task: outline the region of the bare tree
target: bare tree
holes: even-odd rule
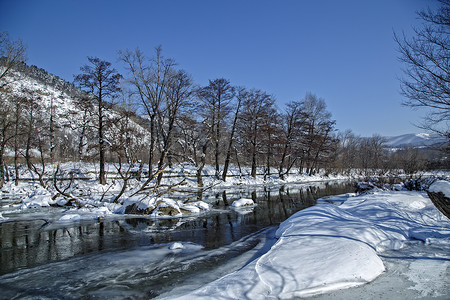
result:
[[[26,50],[25,46],[21,40],[14,41],[10,39],[7,32],[0,32],[0,90],[4,89],[14,80],[14,76],[11,76],[12,71],[20,66],[25,60]]]
[[[160,158],[158,164],[158,170],[162,170],[165,166],[165,162],[168,154],[171,149],[173,143],[172,138],[174,134],[176,122],[180,114],[180,112],[191,98],[193,91],[192,87],[193,87],[191,76],[184,71],[172,69],[170,73],[164,94],[165,94],[164,101],[162,108],[158,114],[158,126],[161,138]],[[161,184],[162,174],[161,172],[157,178],[157,184]]]
[[[16,101],[16,103],[14,111],[14,158],[15,180],[15,185],[18,186],[20,175],[18,162],[19,156],[19,135],[21,134],[22,130],[21,131],[22,123],[22,117],[21,113],[23,108],[22,105],[21,101]]]
[[[400,80],[402,93],[406,98],[404,104],[411,107],[420,107],[427,108],[431,111],[425,118],[421,127],[438,132],[450,139],[449,123],[450,117],[450,0],[440,0],[441,5],[435,12],[430,9],[418,13],[419,18],[423,21],[422,27],[414,29],[415,36],[408,38],[404,33],[400,36],[394,33],[394,38],[398,45],[398,49],[400,53],[400,59],[405,65],[404,73],[405,77]]]
[[[77,110],[70,112],[71,117],[67,119],[74,120],[67,125],[70,129],[75,131],[77,136],[77,152],[78,160],[82,161],[85,151],[86,147],[88,144],[89,135],[92,134],[93,124],[93,117],[94,105],[90,96],[86,94],[82,95],[76,96],[73,101],[74,105]],[[81,114],[81,116],[78,115]]]
[[[360,138],[358,147],[357,151],[358,155],[358,165],[362,170],[366,176],[371,175],[376,173],[382,165],[383,160],[385,155],[384,144],[384,138],[376,134],[371,137],[367,138]]]
[[[89,64],[81,67],[80,69],[82,73],[75,76],[75,82],[79,84],[80,88],[84,89],[88,93],[94,97],[97,102],[98,126],[99,169],[100,167],[99,178],[100,184],[106,184],[105,165],[105,153],[106,151],[104,135],[104,116],[105,102],[107,99],[111,99],[116,95],[119,90],[119,82],[122,77],[115,69],[111,68],[111,63],[94,57],[88,57]]]
[[[190,110],[185,111],[177,121],[179,131],[177,140],[181,153],[183,159],[196,167],[196,175],[198,187],[203,187],[203,178],[202,173],[206,163],[206,155],[211,142],[209,135],[209,129],[200,118],[198,114],[198,103],[194,103]]]
[[[6,99],[13,97],[8,88],[11,83],[19,78],[18,75],[12,72],[17,69],[25,59],[26,48],[25,47],[21,40],[15,41],[11,40],[6,32],[2,32],[0,35],[0,188],[3,187],[7,171],[4,156],[7,143],[14,137],[12,130],[14,123],[14,105]]]
[[[281,157],[279,167],[279,175],[281,179],[284,179],[284,176],[289,173],[289,172],[297,160],[298,156],[296,153],[297,148],[301,148],[300,143],[301,137],[301,133],[307,117],[302,107],[302,102],[298,101],[295,101],[288,103],[285,112],[281,115],[282,119],[283,143],[283,149],[281,152]]]
[[[155,57],[147,59],[143,53],[138,49],[132,51],[128,50],[120,51],[119,54],[120,59],[124,62],[129,73],[129,76],[126,81],[131,84],[140,101],[141,107],[148,117],[150,125],[150,141],[148,162],[149,172],[149,178],[153,178],[156,173],[160,174],[162,170],[153,171],[152,166],[155,157],[156,143],[158,136],[158,131],[162,125],[158,127],[158,121],[163,121],[162,108],[168,87],[170,74],[172,74],[175,63],[173,59],[165,59],[162,54],[162,48],[159,46],[155,48]]]
[[[332,143],[332,136],[331,134],[334,129],[335,121],[331,120],[331,113],[327,111],[324,99],[320,98],[313,94],[307,93],[302,103],[302,109],[306,117],[302,132],[303,144],[302,142],[304,156],[303,156],[300,165],[302,170],[303,165],[307,166],[305,171],[311,175],[314,173],[321,155],[326,154],[329,150]]]
[[[409,146],[403,148],[396,151],[391,159],[394,160],[398,167],[402,169],[407,174],[411,176],[417,172],[424,169],[426,160],[425,159],[424,153],[421,152],[420,149]]]
[[[222,178],[223,181],[226,181],[226,178],[230,161],[234,138],[237,126],[237,122],[240,114],[240,112],[242,101],[242,96],[244,96],[240,93],[245,93],[245,89],[243,88],[239,88],[239,92],[237,96],[237,101],[236,103],[234,116],[232,125],[226,154]]]
[[[223,78],[212,80],[210,80],[208,85],[198,90],[198,95],[203,104],[202,109],[203,113],[206,118],[205,120],[210,128],[210,136],[214,144],[215,172],[216,178],[219,179],[220,172],[219,159],[221,152],[220,143],[223,132],[222,131],[226,117],[230,111],[230,104],[235,95],[235,88],[231,85],[229,81]]]
[[[269,119],[269,115],[273,113],[274,101],[273,97],[266,93],[260,90],[256,90],[255,89],[243,91],[240,95],[242,98],[242,110],[241,121],[239,131],[241,140],[243,144],[242,146],[247,149],[247,151],[251,159],[251,176],[256,178],[257,158],[259,153],[262,152],[262,142],[264,138],[264,134],[263,129],[265,120]]]
[[[2,188],[4,184],[7,171],[6,170],[6,164],[4,158],[6,147],[8,143],[14,136],[12,131],[14,124],[14,118],[12,118],[14,109],[10,103],[6,101],[6,97],[10,97],[11,96],[2,95],[2,102],[0,110],[0,188]]]
[[[360,140],[360,138],[355,135],[351,130],[347,130],[339,134],[338,138],[339,140],[339,145],[337,150],[338,154],[337,160],[335,165],[339,170],[340,172],[350,174],[352,169],[357,167],[357,160],[358,156],[357,151]]]

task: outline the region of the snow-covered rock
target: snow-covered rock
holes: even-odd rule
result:
[[[252,206],[254,205],[254,201],[251,199],[242,198],[233,202],[232,205],[234,207],[239,207]]]
[[[117,210],[116,209],[116,213],[129,214],[138,214],[147,215],[152,213],[152,212],[155,208],[155,202],[156,202],[155,198],[151,197],[131,197],[127,199],[123,203],[122,207]]]
[[[156,202],[156,208],[152,211],[151,216],[156,217],[167,217],[165,216],[174,217],[181,217],[182,213],[180,207],[177,202],[177,201],[167,198],[161,198],[163,199],[158,199]]]
[[[445,197],[450,198],[450,182],[448,181],[442,180],[438,180],[431,185],[428,190],[430,192],[439,193],[439,192],[443,193]]]
[[[167,198],[149,197],[144,197],[133,197],[126,200],[120,208],[115,211],[117,213],[149,215],[155,217],[180,217],[184,214],[194,214],[210,210],[210,205],[202,201],[186,203]]]
[[[210,210],[210,206],[208,203],[201,201],[191,202],[185,203],[181,203],[179,200],[178,203],[183,214],[184,213],[199,213]]]
[[[31,193],[30,196],[24,199],[21,206],[20,205],[20,209],[24,209],[36,207],[45,207],[50,206],[50,205],[55,203],[50,192],[42,187],[39,187]]]
[[[184,245],[182,243],[178,242],[176,242],[172,243],[169,247],[169,250],[177,250],[184,249]]]

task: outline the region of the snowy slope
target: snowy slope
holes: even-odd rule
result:
[[[90,127],[92,132],[90,136],[86,133],[87,142],[96,143],[95,132],[92,128],[97,121],[95,103],[89,108],[87,118],[80,104],[77,105],[77,99],[83,98],[83,92],[73,85],[56,76],[34,66],[29,67],[25,66],[21,72],[16,71],[12,73],[11,82],[8,87],[9,93],[13,97],[5,97],[6,105],[10,105],[12,113],[15,109],[13,101],[20,99],[33,99],[35,103],[33,107],[34,118],[42,120],[39,127],[48,129],[50,125],[50,116],[53,114],[54,127],[56,131],[55,135],[57,138],[56,144],[76,148],[79,142],[79,138],[84,127]],[[147,130],[140,124],[131,120],[129,126],[138,134],[140,143],[147,141]],[[113,123],[106,127],[106,139],[110,140],[116,137],[119,129],[117,123]],[[111,108],[105,112],[105,116],[110,120],[118,120],[120,117],[117,109],[114,105],[110,105]],[[29,113],[25,110],[31,105],[26,102],[25,107],[21,111],[26,121]],[[90,145],[86,144],[85,148],[86,152]]]
[[[386,141],[385,146],[393,148],[398,148],[404,146],[422,147],[426,146],[430,146],[443,143],[445,142],[445,139],[440,136],[435,134],[423,133],[416,134],[405,134],[403,135],[386,137]]]

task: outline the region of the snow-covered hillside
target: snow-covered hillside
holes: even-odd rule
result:
[[[32,125],[42,137],[47,137],[53,129],[54,144],[50,147],[71,148],[71,151],[59,151],[63,159],[74,159],[74,157],[67,157],[68,153],[83,151],[83,156],[92,155],[93,147],[97,142],[95,129],[97,120],[96,114],[97,108],[94,101],[72,84],[56,76],[34,66],[24,66],[18,71],[14,71],[10,77],[4,105],[8,110],[11,117],[16,111],[20,112],[20,130],[26,127],[29,122],[36,122]],[[105,114],[108,124],[105,128],[107,140],[115,141],[120,134],[121,126],[123,126],[123,118],[120,114],[118,106],[108,103],[108,108]],[[138,139],[141,144],[146,144],[147,131],[143,126],[145,121],[136,116],[127,121],[126,126],[130,127],[134,134],[131,138]],[[7,149],[6,154],[13,155],[11,149]]]
[[[423,133],[416,134],[407,134],[396,136],[392,136],[386,137],[386,141],[385,146],[392,148],[399,148],[404,146],[421,147],[425,147],[429,146],[438,145],[445,143],[445,139],[437,134]]]

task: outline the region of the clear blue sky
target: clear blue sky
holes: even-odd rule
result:
[[[410,33],[412,26],[419,25],[415,12],[430,5],[437,6],[437,0],[339,0],[256,1],[174,0],[159,1],[107,0],[0,0],[0,31],[8,31],[13,39],[21,38],[28,46],[28,63],[42,68],[69,81],[73,81],[73,75],[79,73],[79,67],[87,62],[86,56],[94,56],[111,61],[119,71],[121,66],[117,59],[117,50],[140,48],[148,55],[152,55],[155,46],[162,45],[164,55],[175,59],[180,67],[191,73],[197,84],[204,85],[211,79],[222,77],[229,79],[232,84],[265,90],[276,97],[278,106],[282,109],[289,100],[300,100],[308,91],[324,98],[339,130],[352,129],[356,134],[367,136],[377,133],[388,136],[421,131],[411,124],[418,123],[424,111],[414,111],[401,105],[398,78],[402,73],[393,36],[393,31]]]

